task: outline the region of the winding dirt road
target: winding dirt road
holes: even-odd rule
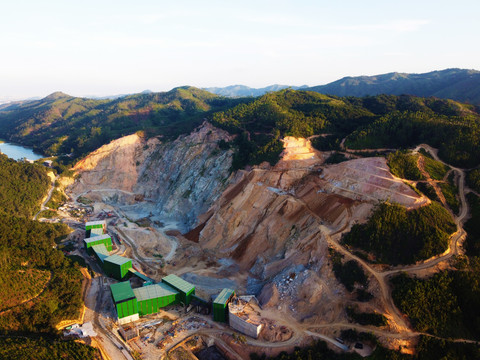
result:
[[[52,195],[55,188],[55,183],[57,180],[59,176],[57,175],[52,182],[48,193],[46,198],[41,205],[41,207],[39,211],[34,215],[33,220],[37,220],[38,215],[44,210],[47,209],[46,206],[46,205],[50,200]]]

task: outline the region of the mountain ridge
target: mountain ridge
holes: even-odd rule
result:
[[[450,69],[440,70],[423,73],[406,73],[394,72],[369,76],[364,75],[355,77],[349,76],[324,85],[310,87],[306,90],[337,96],[355,96],[359,97],[368,96],[373,96],[381,94],[396,95],[411,95],[423,97],[431,97],[446,98],[462,102],[480,105],[480,71],[469,69],[464,69],[452,68]]]

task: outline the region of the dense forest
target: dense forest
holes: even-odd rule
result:
[[[61,320],[74,318],[78,316],[82,303],[81,292],[82,276],[77,265],[64,256],[62,252],[54,248],[55,244],[69,233],[69,228],[63,224],[40,223],[31,219],[32,214],[38,207],[50,184],[45,168],[26,163],[11,161],[1,154],[0,159],[2,163],[0,167],[2,192],[0,214],[0,265],[2,272],[0,279],[0,299],[1,303],[0,330],[3,354],[17,354],[13,358],[49,359],[48,354],[78,354],[67,358],[94,358],[92,351],[71,343],[55,342],[56,331],[55,327]],[[28,337],[33,334],[37,340],[15,339],[8,339],[10,335],[14,336],[21,335]],[[49,336],[49,341],[37,339],[39,332]]]
[[[457,230],[451,215],[439,203],[433,202],[429,205],[410,211],[403,207],[395,204],[381,203],[374,211],[367,223],[354,225],[349,233],[345,234],[342,239],[343,243],[365,250],[375,255],[377,262],[397,265],[414,263],[444,252],[447,248],[450,235]]]
[[[5,155],[0,154],[0,183],[0,208],[9,215],[13,215],[25,217],[31,217],[36,211],[40,209],[40,200],[46,195],[50,181],[45,171],[43,166],[26,163],[18,163]]]
[[[167,139],[175,138],[180,134],[190,132],[204,120],[208,114],[247,100],[239,100],[223,98],[199,89],[188,87],[180,87],[167,92],[130,95],[113,100],[97,100],[73,97],[62,93],[55,93],[41,100],[11,105],[0,110],[0,133],[2,137],[29,146],[46,155],[61,155],[59,165],[68,164],[114,139],[140,131],[149,136],[161,135]]]
[[[416,330],[444,337],[460,338],[480,340],[480,262],[478,257],[469,258],[469,265],[461,270],[440,272],[427,279],[419,279],[411,278],[404,274],[398,276],[392,279],[394,290],[392,295],[396,304],[402,312],[408,315],[413,326]]]
[[[447,100],[409,96],[378,95],[361,98],[328,96],[310,91],[285,89],[256,98],[227,99],[192,87],[182,87],[163,93],[140,94],[123,97],[115,100],[96,100],[77,98],[62,94],[53,94],[41,100],[3,107],[0,111],[0,136],[31,146],[47,155],[59,155],[58,168],[62,171],[65,164],[69,164],[113,139],[139,131],[146,136],[161,136],[166,140],[173,139],[181,134],[190,132],[205,119],[237,136],[233,142],[223,146],[233,146],[235,150],[234,169],[266,161],[275,164],[282,149],[281,138],[288,135],[305,137],[321,134],[329,136],[314,138],[313,143],[319,150],[338,150],[342,139],[346,137],[346,145],[350,148],[406,148],[424,142],[439,148],[440,154],[447,162],[461,166],[472,167],[480,163],[480,116],[475,107]]]
[[[102,359],[100,352],[96,349],[81,343],[76,342],[73,340],[65,341],[61,341],[44,338],[26,338],[22,337],[12,338],[0,338],[0,359],[31,360],[54,360],[63,359],[86,360],[84,359],[98,360]]]

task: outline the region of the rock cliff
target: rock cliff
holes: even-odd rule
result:
[[[75,165],[74,169],[80,178],[72,188],[73,193],[96,199],[100,198],[107,203],[114,203],[133,219],[149,216],[153,220],[164,222],[174,222],[176,227],[185,231],[196,222],[198,216],[206,211],[216,200],[228,183],[229,179],[232,155],[232,150],[221,150],[217,144],[219,140],[229,140],[229,135],[205,122],[203,125],[187,136],[182,136],[172,142],[163,142],[158,138],[145,139],[135,134],[116,140],[100,148]]]

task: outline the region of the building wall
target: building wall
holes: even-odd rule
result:
[[[147,314],[158,313],[159,309],[169,305],[178,303],[178,295],[172,294],[174,295],[165,296],[157,298],[140,301],[138,303],[138,308],[140,316],[149,315]]]
[[[118,319],[118,323],[121,325],[129,323],[135,321],[139,320],[139,315],[138,313],[127,317],[121,318]]]
[[[229,311],[229,325],[234,329],[244,334],[256,339],[258,336],[263,326],[263,324],[257,325],[247,322]]]
[[[224,304],[219,304],[213,303],[213,320],[219,322],[226,322],[227,320],[227,312],[226,305]]]
[[[96,241],[95,241],[88,243],[85,242],[86,248],[87,246],[87,253],[92,254],[93,254],[93,250],[90,248],[94,245],[97,245],[104,244],[108,251],[112,251],[113,246],[112,245],[112,241],[110,237],[108,238],[103,239]]]
[[[194,288],[190,291],[187,293],[184,292],[180,289],[176,287],[169,282],[162,279],[162,282],[168,285],[173,288],[177,291],[179,292],[179,297],[178,301],[181,302],[182,302],[186,305],[189,305],[192,297],[195,293],[195,288]]]
[[[119,319],[133,315],[137,314],[138,316],[138,304],[136,299],[131,299],[126,301],[114,304],[116,305],[117,314]]]
[[[105,230],[105,225],[103,224],[98,224],[94,225],[86,225],[85,230],[90,230],[96,228]]]
[[[126,275],[127,274],[129,269],[132,268],[132,262],[131,260],[121,265],[120,272],[120,276],[122,280]]]
[[[128,268],[129,270],[132,266],[132,264],[131,260],[121,265],[116,264],[108,261],[104,261],[103,266],[103,268],[105,272],[108,276],[113,277],[118,280],[122,280],[128,272]]]

